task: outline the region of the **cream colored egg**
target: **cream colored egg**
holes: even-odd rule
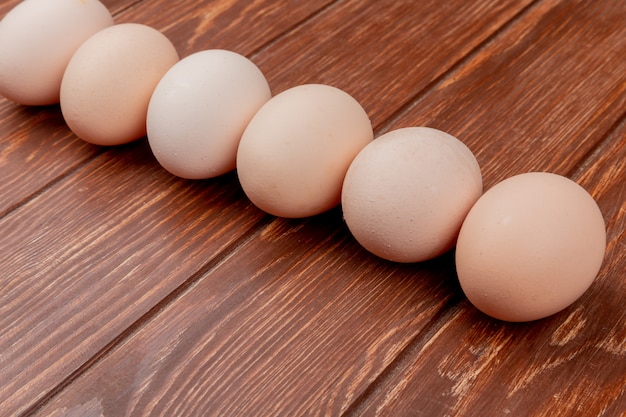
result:
[[[155,157],[163,167],[175,175],[186,178],[195,179],[214,177],[235,169],[237,149],[243,132],[250,120],[262,105],[271,98],[271,92],[265,77],[255,64],[246,58],[234,52],[222,50],[206,50],[186,57],[169,70],[159,83],[152,96],[148,110],[147,121],[148,140]]]
[[[327,85],[311,84],[294,87],[275,96],[262,107],[251,120],[242,137],[237,154],[237,170],[244,192],[256,206],[267,212],[280,217],[299,218],[318,214],[338,205],[344,176],[352,160],[362,148],[372,141],[373,135],[371,123],[365,111],[355,99],[342,90]]]
[[[457,273],[463,290],[471,302],[483,312],[498,319],[517,322],[541,319],[564,309],[580,297],[593,282],[601,267],[606,245],[606,235],[603,217],[594,199],[580,186],[567,178],[554,174],[537,172],[518,175],[504,180],[486,192],[470,211],[461,229],[456,252]]]
[[[442,254],[454,246],[461,225],[467,213],[482,193],[482,178],[480,168],[470,149],[456,138],[442,131],[425,127],[410,127],[391,131],[377,138],[360,152],[351,164],[344,181],[342,196],[342,206],[344,218],[348,227],[358,242],[370,252],[385,259],[398,262],[417,262],[427,260]]]
[[[117,145],[132,141],[145,135],[148,104],[155,87],[163,76],[178,60],[178,55],[174,46],[162,33],[155,29],[141,24],[128,23],[111,26],[99,32],[87,40],[75,53],[68,65],[62,80],[60,100],[62,113],[67,124],[77,136],[88,142],[100,145]]]
[[[0,94],[17,103],[27,105],[48,105],[58,103],[61,81],[66,67],[71,57],[81,44],[98,31],[113,25],[113,19],[105,6],[97,0],[24,0],[11,10],[0,22]]]

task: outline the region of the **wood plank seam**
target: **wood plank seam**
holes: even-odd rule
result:
[[[457,314],[457,308],[459,304],[463,302],[463,298],[459,292],[452,296],[432,318],[424,328],[419,332],[415,336],[383,371],[379,374],[375,380],[371,382],[361,395],[354,399],[344,412],[341,417],[357,417],[361,416],[366,407],[370,405],[370,399],[384,391],[385,383],[402,372],[407,364],[413,361],[418,354],[433,338],[437,333],[445,329],[446,325],[452,322],[451,318]]]
[[[513,25],[522,20],[530,13],[541,4],[542,0],[534,0],[515,14],[492,33],[479,43],[463,57],[453,64],[446,70],[432,80],[425,88],[418,92],[409,100],[392,113],[377,126],[375,126],[375,132],[379,135],[391,130],[396,123],[418,106],[425,97],[439,86],[453,78],[455,73],[482,52],[486,48],[494,42]]]
[[[75,165],[50,181],[24,198],[10,206],[0,213],[0,219],[1,219],[9,215],[15,211],[26,205],[47,191],[54,188],[66,180],[87,167],[107,150],[103,148],[93,153],[95,154]]]
[[[145,1],[143,0],[136,0],[136,1],[127,5],[112,13],[113,17],[116,18],[120,15],[124,14],[125,12],[138,6]]]
[[[365,406],[369,404],[368,399],[373,396],[379,390],[379,386],[384,386],[384,381],[391,378],[395,370],[402,368],[402,363],[416,354],[431,339],[432,335],[445,326],[449,318],[454,315],[459,304],[463,302],[463,297],[457,296],[450,299],[422,332],[418,333],[415,337],[394,360],[346,410],[342,417],[355,417],[361,415]],[[376,128],[377,133],[381,134],[389,130],[394,126],[396,121],[416,107],[424,96],[454,76],[456,72],[494,41],[512,25],[521,20],[537,6],[542,0],[538,0],[526,6],[467,54],[439,76],[431,81],[424,89],[419,92],[409,101],[395,111]],[[609,130],[602,135],[598,141],[579,161],[566,176],[570,178],[576,178],[581,174],[585,167],[605,146],[611,139],[612,134],[626,121],[626,112],[624,112]]]
[[[165,309],[183,295],[192,290],[196,283],[212,270],[218,267],[241,247],[262,233],[263,229],[273,221],[273,217],[268,215],[263,217],[245,233],[206,263],[179,286],[156,304],[105,346],[87,361],[73,372],[66,378],[61,381],[40,399],[25,410],[19,417],[27,417],[35,414],[84,373],[103,360],[132,337],[155,318]]]
[[[255,61],[256,58],[274,45],[278,43],[283,39],[290,36],[290,34],[300,26],[310,21],[327,12],[342,0],[334,0],[303,19],[294,23],[285,30],[250,52],[247,56],[250,60]]]
[[[615,123],[602,135],[593,147],[589,149],[587,153],[583,155],[577,164],[573,166],[571,170],[565,175],[569,178],[576,178],[582,176],[584,172],[588,169],[590,164],[597,158],[600,153],[609,146],[613,139],[613,135],[626,125],[626,111],[624,111],[620,117],[616,119]]]
[[[219,261],[225,259],[237,250],[238,246],[243,244],[261,230],[265,224],[270,222],[271,217],[267,216],[252,227],[247,234],[241,237],[201,268],[176,289],[165,297],[150,310],[105,346],[86,362],[58,384],[20,415],[30,415],[47,402],[82,373],[101,360],[113,349],[135,333],[161,310],[174,301],[187,290],[193,287],[194,283],[216,266],[219,265]],[[0,218],[7,216],[43,194],[70,179],[87,167],[100,160],[112,152],[116,152],[120,148],[113,149],[103,147],[77,165],[67,170],[7,210],[0,214]],[[123,16],[125,12],[134,8],[142,2],[141,0],[121,9],[115,13],[116,17]]]
[[[56,385],[54,394],[38,402],[42,407],[70,385],[75,380],[115,352],[157,317],[161,311],[179,299],[182,295],[191,291],[202,278],[239,249],[236,243],[244,244],[250,239],[254,239],[255,234],[274,221],[268,216],[249,228],[245,234],[218,253],[217,258],[202,265],[193,273],[185,277],[183,283],[157,301],[155,305],[112,339],[64,380],[65,385]],[[383,389],[388,379],[393,379],[397,372],[404,367],[404,361],[408,361],[418,355],[433,336],[445,328],[447,322],[458,313],[462,297],[457,296],[452,298],[431,317],[426,327],[415,334],[411,338],[358,397],[352,400],[343,415],[357,415],[371,403],[371,398],[382,394],[393,395]],[[577,156],[568,170],[567,177],[580,178],[593,164],[593,159],[606,150],[611,150],[611,145],[623,138],[613,134],[626,126],[626,113],[620,111],[617,118],[611,120],[609,128],[598,135],[595,141],[585,151]],[[470,59],[471,54],[480,54],[481,50],[496,40],[496,33],[505,31],[515,18],[514,17],[500,27],[470,51],[451,65],[406,103],[413,104],[407,108],[401,107],[399,112],[414,110],[422,98],[447,80]],[[291,26],[284,33],[275,36],[268,42],[254,50],[253,54],[261,54],[272,44],[284,38],[295,26]],[[378,124],[378,128],[389,128],[395,121],[401,119],[402,114],[397,111]],[[47,188],[54,188],[54,184],[48,183],[45,187],[32,194],[34,199]],[[73,170],[69,170],[54,180],[62,182],[63,178],[71,177]],[[80,166],[89,165],[90,161],[97,160],[99,156],[95,155],[84,161]],[[28,412],[34,413],[38,410],[31,407]],[[539,2],[527,6],[527,11]],[[137,0],[131,7],[142,2]]]
[[[0,212],[0,220],[26,204],[48,190],[53,188],[58,184],[62,183],[65,179],[72,176],[75,172],[79,171],[96,159],[103,153],[108,150],[105,148],[101,148],[95,152],[92,156],[84,160],[67,170],[57,177],[50,180],[50,181],[21,200],[6,208],[4,211]],[[122,9],[116,10],[111,13],[114,18],[122,14],[127,10],[132,8],[143,2],[145,0],[138,0],[135,2],[130,4]]]

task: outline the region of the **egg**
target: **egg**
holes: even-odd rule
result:
[[[368,115],[361,105],[349,94],[335,87],[321,84],[307,84],[290,88],[277,95],[264,104],[254,116],[242,135],[237,154],[237,172],[242,188],[251,201],[262,210],[279,217],[298,218],[316,215],[339,205],[344,176],[350,164],[359,151],[373,140],[373,131]]]
[[[234,52],[223,50],[206,50],[188,56],[173,66],[160,81],[151,97],[147,115],[147,131],[149,144],[158,162],[172,174],[189,179],[197,179],[214,177],[235,169],[237,149],[244,130],[258,109],[271,98],[270,88],[260,69],[248,59]]]
[[[349,167],[344,181],[341,200],[344,219],[350,231],[358,242],[366,249],[379,257],[396,262],[420,262],[436,257],[450,250],[454,245],[462,223],[467,213],[482,193],[482,178],[479,164],[470,149],[455,137],[439,130],[426,127],[408,127],[390,131],[375,139],[360,152]]]
[[[61,81],[66,67],[72,56],[82,43],[99,31],[114,24],[113,18],[105,6],[97,0],[24,0],[12,9],[0,22],[0,94],[10,100],[23,105],[47,105],[59,103]]]
[[[514,176],[499,183],[486,192],[471,209],[461,228],[456,249],[457,274],[462,288],[471,303],[486,314],[501,320],[516,322],[537,320],[561,311],[573,303],[590,287],[601,267],[606,245],[606,232],[602,214],[597,204],[585,189],[570,179],[552,173],[534,172]]]
[[[148,104],[155,87],[163,76],[179,59],[176,49],[169,39],[156,29],[136,23],[127,23],[108,27],[95,34],[80,46],[69,62],[61,82],[60,101],[63,116],[70,129],[79,137],[88,142],[99,145],[117,145],[133,141],[145,135]]]

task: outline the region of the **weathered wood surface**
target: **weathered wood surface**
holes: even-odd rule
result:
[[[607,223],[609,244],[605,263],[593,287],[572,307],[548,319],[526,324],[505,324],[479,314],[464,298],[456,282],[452,253],[424,264],[398,265],[369,256],[350,236],[337,209],[308,220],[283,220],[264,215],[246,200],[233,173],[208,182],[175,179],[156,164],[145,141],[110,149],[83,144],[65,127],[58,107],[25,108],[0,100],[0,384],[0,416],[325,415],[453,416],[479,415],[626,416],[626,313],[622,300],[626,288],[624,231],[626,227],[626,4],[620,0],[419,1],[179,1],[107,1],[117,22],[139,22],[159,28],[173,41],[182,56],[208,48],[230,49],[251,57],[265,73],[274,93],[304,82],[330,83],[353,94],[369,113],[378,134],[400,126],[427,125],[452,133],[471,146],[483,168],[486,187],[517,172],[547,170],[570,176],[588,189],[599,203]],[[12,0],[0,6],[2,14],[18,1]]]

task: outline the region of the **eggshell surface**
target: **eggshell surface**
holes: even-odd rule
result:
[[[592,284],[602,264],[606,245],[606,235],[603,217],[594,199],[576,182],[555,174],[534,172],[511,177],[494,186],[481,197],[469,213],[461,229],[457,244],[456,259],[458,277],[464,292],[473,305],[485,313],[498,319],[516,322],[540,319],[561,311],[580,297]]]
[[[128,23],[111,26],[99,32],[87,40],[75,53],[68,65],[62,80],[60,100],[62,113],[67,124],[76,135],[87,142],[100,145],[117,145],[132,141],[145,135],[148,104],[155,87],[163,76],[178,60],[178,55],[174,46],[165,36],[156,29],[141,24]]]
[[[0,94],[17,103],[25,105],[51,105],[59,102],[61,80],[66,67],[72,56],[82,43],[99,31],[114,24],[113,18],[105,6],[97,0],[24,0],[11,10],[0,22]]]
[[[350,163],[360,150],[373,140],[373,131],[368,115],[358,102],[346,92],[331,86],[316,84],[308,84],[291,88],[275,96],[259,109],[244,132],[237,152],[237,171],[241,185],[245,193],[256,206],[269,213],[280,217],[299,218],[318,214],[337,206],[340,202],[343,179]]]
[[[426,127],[409,127],[391,131],[377,138],[363,149],[353,161],[345,177],[342,194],[342,206],[345,222],[357,241],[370,252],[385,259],[398,262],[420,262],[436,257],[451,249],[454,245],[460,228],[466,214],[482,193],[482,177],[478,162],[468,147],[456,138],[444,132]]]
[[[149,144],[156,158],[163,167],[175,175],[186,178],[195,179],[214,177],[235,169],[237,149],[244,130],[250,120],[262,105],[271,98],[270,88],[264,76],[255,64],[237,53],[223,50],[207,50],[190,55],[179,62],[167,72],[155,89],[148,108],[147,129]]]

